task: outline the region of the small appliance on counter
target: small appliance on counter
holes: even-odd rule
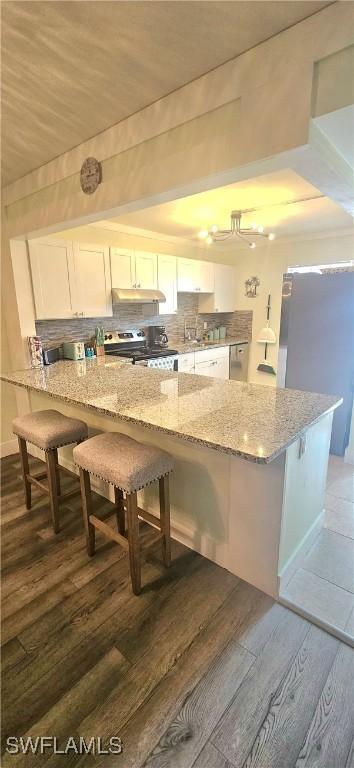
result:
[[[84,342],[78,341],[71,341],[63,343],[64,358],[76,361],[85,359],[85,347]]]
[[[148,336],[148,343],[151,348],[160,348],[162,349],[167,347],[168,343],[168,337],[164,326],[150,326],[147,328]]]
[[[28,336],[28,344],[30,359],[31,367],[38,367],[43,365],[43,355],[41,337],[39,336]]]
[[[49,365],[62,359],[63,355],[63,350],[62,345],[53,347],[43,350],[43,361],[45,365]]]

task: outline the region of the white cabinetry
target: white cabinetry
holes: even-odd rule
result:
[[[134,253],[132,250],[116,248],[110,248],[111,264],[112,286],[114,288],[123,288],[123,289],[135,287],[135,258]]]
[[[162,302],[158,306],[159,315],[169,314],[173,314],[177,312],[177,261],[176,257],[162,254],[158,254],[157,259],[158,283],[158,289],[161,290],[166,297],[166,302]]]
[[[112,282],[113,288],[132,288],[153,289],[157,289],[157,256],[155,253],[117,248],[111,248],[111,260]]]
[[[100,317],[112,315],[109,249],[101,246],[83,245],[69,241],[49,239],[29,241],[29,249],[33,289],[37,319],[60,319],[80,317]]]
[[[195,352],[190,353],[182,354],[178,356],[178,372],[195,373]]]
[[[181,292],[204,293],[209,293],[213,291],[214,282],[213,269],[214,265],[210,262],[179,258],[177,267],[178,271],[178,291]]]
[[[73,248],[71,241],[57,240],[43,240],[37,241],[33,240],[28,242],[36,316],[38,320],[54,318],[72,318],[75,312],[74,299],[72,294],[73,282],[70,278],[74,276]]]
[[[201,350],[193,352],[179,355],[178,360],[178,372],[192,373],[222,379],[229,379],[229,346],[224,347]]]
[[[209,376],[221,379],[229,379],[229,346],[226,347],[216,348],[208,350],[196,351],[195,354],[195,373],[199,375]]]
[[[235,272],[234,267],[221,264],[214,264],[214,284],[213,293],[209,295],[200,297],[199,304],[199,313],[230,312],[234,312],[236,308],[235,303],[236,299],[235,282]]]
[[[135,251],[135,267],[136,287],[143,289],[157,289],[157,255],[151,252]]]
[[[73,247],[75,274],[75,298],[74,303],[79,316],[94,317],[99,317],[112,316],[111,283],[109,248],[104,246],[85,244],[74,242]]]

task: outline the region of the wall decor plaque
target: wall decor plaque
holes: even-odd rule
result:
[[[80,183],[82,191],[86,194],[93,194],[96,190],[102,180],[102,167],[100,162],[95,157],[87,157],[82,165],[80,173]]]
[[[260,281],[258,277],[256,276],[252,276],[245,281],[245,295],[249,298],[255,298],[257,295],[257,289],[260,285]]]

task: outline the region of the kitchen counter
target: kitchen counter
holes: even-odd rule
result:
[[[214,341],[206,342],[202,341],[198,342],[188,341],[175,344],[171,342],[171,347],[177,350],[179,354],[185,354],[200,350],[216,348],[234,345],[235,344],[250,343],[251,339],[244,337],[237,337],[227,336],[226,338],[218,341]]]
[[[30,369],[1,375],[2,379],[15,385],[44,393],[49,396],[118,420],[129,422],[254,462],[264,464],[270,463],[320,419],[340,405],[341,401],[338,397],[236,382],[134,366],[126,362],[107,357],[96,360],[78,362],[62,361],[40,369]]]

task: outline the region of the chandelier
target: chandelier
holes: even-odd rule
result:
[[[199,232],[199,238],[205,240],[206,243],[210,244],[214,242],[226,240],[231,237],[235,236],[247,243],[252,250],[257,246],[253,238],[260,237],[272,241],[275,237],[274,233],[266,233],[263,226],[255,223],[250,227],[241,227],[241,218],[243,213],[250,213],[254,211],[253,209],[243,211],[232,211],[231,213],[230,228],[225,230],[219,230],[216,224],[211,226],[209,230],[204,229]]]

